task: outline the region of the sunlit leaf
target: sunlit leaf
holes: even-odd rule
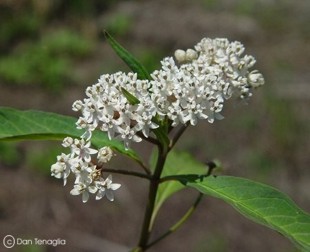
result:
[[[7,140],[63,140],[64,137],[69,136],[77,138],[83,134],[83,131],[76,128],[76,118],[47,112],[31,110],[23,111],[5,107],[0,107],[0,141]],[[94,131],[92,138],[92,144],[98,148],[104,146],[109,146],[115,150],[138,161],[140,160],[137,154],[132,150],[126,150],[123,144],[115,140],[110,140],[106,134],[100,131]]]
[[[129,67],[133,72],[137,73],[139,79],[151,79],[150,75],[143,65],[131,54],[123,47],[106,31],[104,31],[104,34],[108,42],[117,54]]]
[[[279,232],[290,239],[305,251],[310,251],[310,215],[301,210],[289,197],[276,189],[269,186],[246,179],[228,176],[208,177],[198,180],[188,177],[188,178],[184,177],[180,177],[180,182],[189,187],[195,188],[202,193],[221,199],[231,205],[246,217],[258,223],[262,224]]]

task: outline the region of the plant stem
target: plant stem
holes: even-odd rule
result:
[[[150,170],[142,161],[138,161],[138,163],[146,173],[150,176],[151,175],[151,171]]]
[[[148,244],[147,248],[148,248],[154,245],[160,241],[165,238],[169,235],[174,232],[190,217],[193,213],[202,199],[203,195],[201,192],[198,196],[194,203],[180,219],[177,223],[174,224],[171,228],[155,240]]]
[[[156,139],[150,136],[146,137],[140,132],[138,132],[137,135],[146,141],[155,145],[159,145],[159,141]]]
[[[178,140],[187,128],[189,125],[189,123],[186,124],[181,126],[176,133],[173,138],[171,142],[170,141],[169,150],[171,150],[172,149]]]
[[[152,228],[152,219],[155,203],[159,185],[161,181],[160,180],[161,174],[163,170],[166,159],[169,152],[174,146],[180,137],[184,132],[188,126],[188,123],[179,129],[176,133],[169,145],[169,146],[165,144],[165,141],[158,141],[157,139],[149,141],[157,145],[158,151],[156,166],[153,174],[150,179],[149,191],[148,200],[145,211],[143,223],[139,242],[137,248],[132,251],[137,251],[141,252],[145,250],[151,246],[148,243],[150,236]],[[180,221],[179,226],[183,223],[182,219],[187,217],[183,217]],[[166,235],[161,238],[162,240]]]
[[[158,145],[158,154],[157,161],[154,173],[151,179],[149,190],[148,201],[145,212],[143,224],[140,237],[139,243],[138,245],[140,249],[140,251],[145,251],[150,235],[151,231],[151,227],[150,226],[156,198],[157,193],[159,184],[160,177],[163,169],[168,152],[168,151],[163,149],[161,145]]]
[[[117,169],[113,169],[103,168],[102,172],[108,172],[122,174],[133,176],[144,178],[150,180],[152,179],[152,176],[151,175],[143,174],[138,172],[123,170]]]

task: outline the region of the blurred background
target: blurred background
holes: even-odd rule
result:
[[[87,86],[95,83],[101,74],[129,70],[104,40],[102,30],[107,30],[151,71],[159,67],[159,62],[165,56],[172,55],[175,49],[192,47],[204,37],[226,37],[230,40],[239,40],[246,46],[246,53],[254,55],[258,61],[256,67],[265,75],[266,85],[255,92],[248,104],[226,103],[223,114],[226,119],[210,124],[201,121],[195,128],[189,128],[176,147],[180,150],[188,151],[200,161],[219,159],[225,175],[241,176],[272,185],[287,194],[304,210],[310,212],[310,154],[310,76],[309,72],[310,56],[310,1],[304,0],[233,0],[151,0],[147,1],[79,0],[0,0],[0,106],[9,106],[20,109],[35,109],[76,116],[71,110],[72,102],[84,98],[84,91]],[[123,251],[136,245],[139,235],[146,198],[147,184],[139,179],[114,174],[115,183],[122,183],[122,188],[116,192],[116,202],[90,200],[87,204],[83,204],[80,197],[70,196],[71,186],[62,187],[62,181],[50,177],[50,167],[62,150],[59,142],[20,142],[14,143],[0,143],[0,237],[10,234],[21,238],[66,239],[66,246],[18,246],[10,251]],[[218,200],[206,197],[188,222],[178,231],[150,250],[155,251],[231,252],[250,251],[273,251],[290,252],[297,251],[290,242],[279,234],[245,219],[231,207]],[[175,194],[159,214],[154,236],[163,232],[177,220],[192,203],[195,192],[189,190]],[[134,163],[118,155],[113,162],[114,168],[137,169]],[[143,155],[149,153],[150,145],[134,145]]]

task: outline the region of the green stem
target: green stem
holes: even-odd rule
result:
[[[138,245],[133,251],[137,251],[141,252],[146,250],[150,246],[148,243],[152,229],[152,219],[155,203],[159,185],[161,181],[160,180],[161,174],[163,170],[166,159],[169,152],[174,146],[180,137],[184,132],[188,125],[185,125],[179,129],[175,135],[170,143],[165,143],[168,138],[168,133],[166,128],[165,133],[167,135],[163,135],[161,131],[156,132],[156,128],[154,131],[155,134],[159,140],[156,140],[157,145],[158,149],[158,153],[156,165],[154,172],[150,180],[148,200],[146,207],[140,238]],[[183,223],[181,221],[180,225]]]
[[[169,230],[156,239],[150,243],[148,244],[146,248],[149,248],[154,245],[174,232],[191,216],[197,207],[201,200],[203,195],[204,194],[200,193],[199,194],[193,205],[189,208],[187,212],[181,217],[179,221],[174,224]]]
[[[143,133],[139,132],[138,131],[137,135],[146,141],[155,145],[159,145],[159,141],[156,139],[150,136],[146,137],[145,137]]]
[[[158,155],[155,170],[150,183],[148,201],[145,212],[143,224],[140,237],[139,243],[138,245],[141,251],[145,251],[150,236],[151,230],[151,221],[154,208],[155,204],[156,197],[158,189],[160,177],[163,169],[168,152],[167,151],[163,149],[161,145],[159,145],[158,148]]]
[[[138,163],[146,173],[147,174],[150,176],[151,175],[151,171],[150,170],[142,161],[138,161]]]
[[[137,172],[130,171],[117,169],[113,169],[103,168],[102,172],[108,172],[122,174],[133,176],[144,178],[150,180],[152,179],[152,176],[150,175],[144,174]]]
[[[182,135],[185,131],[189,125],[189,123],[186,124],[181,126],[174,136],[172,140],[169,145],[169,150],[171,150]]]

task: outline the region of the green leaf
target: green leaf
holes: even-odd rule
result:
[[[121,90],[123,94],[131,105],[135,105],[140,103],[140,101],[134,96],[124,88],[121,88]]]
[[[142,64],[138,62],[138,60],[123,47],[106,31],[104,31],[104,34],[108,42],[117,54],[129,67],[133,72],[137,73],[139,79],[151,79],[151,76]]]
[[[31,110],[23,111],[5,107],[0,107],[0,141],[9,140],[63,140],[64,137],[69,136],[77,138],[81,136],[84,132],[76,128],[76,118],[47,112]],[[141,162],[137,154],[132,150],[126,150],[123,144],[115,140],[109,140],[107,134],[100,131],[94,131],[92,138],[92,144],[98,148],[104,146],[109,146],[115,150],[139,162]]]
[[[186,179],[189,174],[194,174],[189,178],[196,179],[199,174],[206,174],[207,170],[205,165],[195,160],[190,154],[181,152],[171,151],[168,155],[161,178],[165,177],[178,175],[182,175],[186,174]],[[158,212],[163,203],[171,196],[175,193],[179,191],[185,187],[177,181],[167,181],[160,184],[157,195],[154,209],[152,219],[152,224]]]
[[[279,232],[293,241],[305,251],[310,251],[310,215],[301,210],[289,197],[276,189],[269,186],[246,179],[227,176],[214,177],[206,177],[202,180],[194,180],[190,178],[186,181],[184,177],[181,178],[181,182],[189,187],[195,188],[201,192],[223,200],[235,208],[246,217],[252,220],[275,230]]]

